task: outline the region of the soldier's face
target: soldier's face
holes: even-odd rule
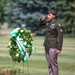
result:
[[[56,16],[52,14],[48,14],[47,18],[48,18],[49,21],[53,20],[55,17]]]

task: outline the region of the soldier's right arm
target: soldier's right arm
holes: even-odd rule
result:
[[[42,18],[41,18],[39,23],[38,26],[41,27],[45,26],[46,24],[45,20],[46,20],[48,15],[46,15]]]
[[[46,26],[45,25],[44,20],[40,19],[40,21],[38,25],[40,27]]]

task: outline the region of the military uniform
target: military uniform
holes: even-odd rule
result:
[[[60,50],[61,51],[62,50],[63,36],[63,31],[60,24],[57,19],[53,19],[52,21],[48,21],[46,22],[42,20],[40,20],[39,25],[40,27],[43,26],[46,28],[46,34],[44,42],[45,52],[48,64],[49,72],[50,75],[58,75],[58,69],[57,58],[57,54],[55,52],[56,50]]]

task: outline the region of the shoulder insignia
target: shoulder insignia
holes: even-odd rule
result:
[[[61,30],[60,28],[60,32],[63,32],[62,28]]]
[[[55,24],[51,24],[50,27],[50,28],[54,29],[52,28],[55,28]]]
[[[58,26],[61,26],[59,22]]]

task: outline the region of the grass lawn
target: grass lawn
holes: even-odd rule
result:
[[[64,38],[63,47],[61,54],[60,53],[58,59],[59,67],[59,75],[75,75],[75,38]],[[45,57],[44,52],[44,48],[42,44],[43,44],[44,37],[42,35],[41,37],[37,36],[37,38],[35,35],[34,39],[33,44],[37,49],[35,53],[34,51],[29,59],[28,66],[29,64],[29,75],[48,75],[47,63]],[[14,67],[14,62],[12,62],[12,59],[9,54],[9,49],[7,48],[9,41],[10,36],[8,35],[1,35],[0,38],[0,72],[1,70],[1,69],[6,68],[17,68],[21,70],[21,72],[22,72],[24,68],[24,74],[19,74],[22,75],[28,75],[28,72],[27,63],[22,64],[24,63],[23,62],[19,63],[16,63]]]

